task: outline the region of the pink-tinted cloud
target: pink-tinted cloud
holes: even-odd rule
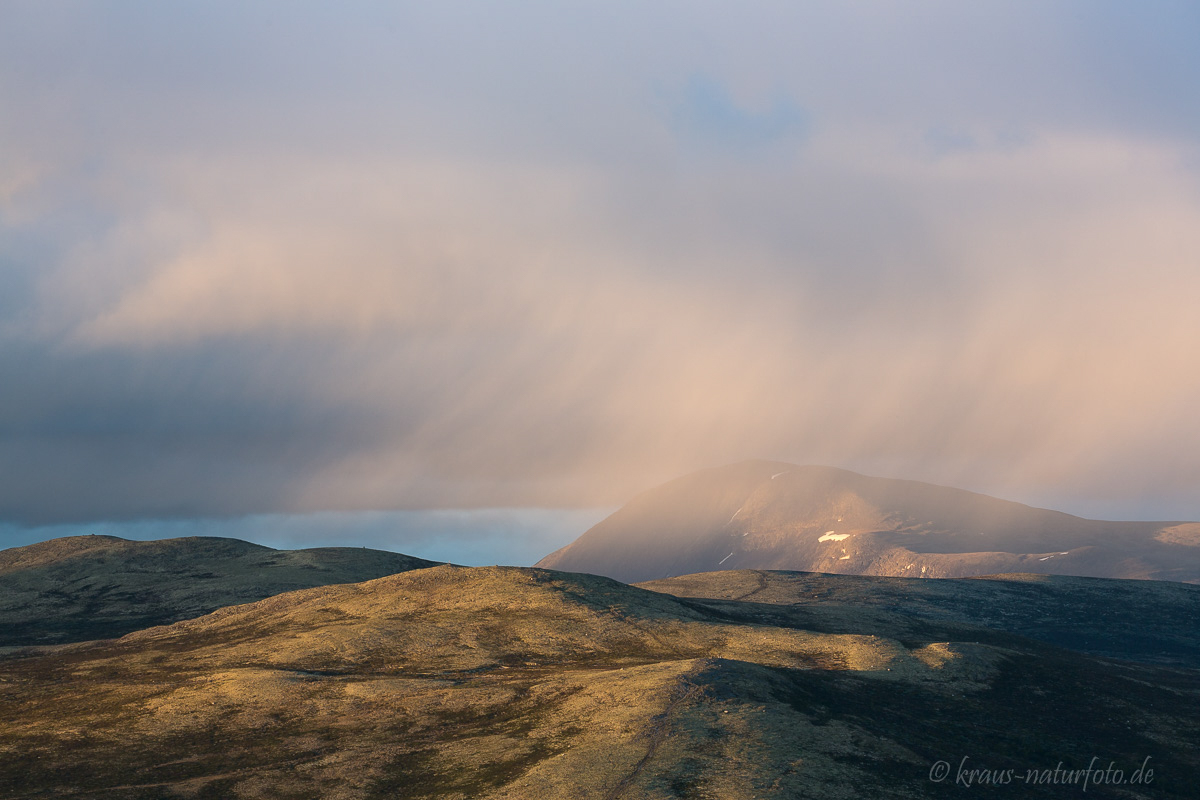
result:
[[[46,59],[57,33],[88,45],[24,78],[6,61],[2,94],[31,112],[0,127],[0,222],[10,246],[0,279],[0,363],[17,386],[0,403],[8,443],[0,461],[0,515],[33,519],[375,508],[616,504],[653,483],[701,466],[757,456],[943,482],[1090,514],[1200,516],[1199,325],[1200,218],[1194,121],[1187,107],[1126,120],[1144,101],[1092,83],[1093,41],[1052,12],[1000,4],[985,12],[936,3],[911,19],[889,21],[886,4],[849,15],[830,6],[799,13],[762,5],[731,26],[699,6],[664,28],[664,10],[613,9],[609,21],[525,6],[511,21],[457,27],[432,11],[396,16],[361,7],[324,33],[302,6],[261,53],[217,24],[230,9],[201,12],[200,41],[227,44],[242,70],[131,71],[168,59],[161,50],[116,52],[66,18],[42,18],[24,53]],[[678,112],[698,74],[729,116],[740,108],[755,136],[714,138],[712,119]],[[197,48],[174,16],[156,11],[125,35],[139,41],[165,29]],[[393,52],[370,21],[393,23],[413,49]],[[318,70],[312,36],[349,60]],[[39,86],[61,101],[35,105]],[[780,115],[803,126],[766,124]]]

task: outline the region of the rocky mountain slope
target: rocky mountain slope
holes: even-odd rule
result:
[[[224,606],[255,601],[282,592],[334,583],[357,582],[416,568],[431,566],[435,563],[395,553],[359,548],[323,548],[283,551],[228,538],[192,537],[152,541],[133,541],[99,535],[62,538],[0,551],[0,647],[59,643],[120,636],[135,630],[203,615]]]
[[[797,570],[849,574],[924,577],[953,577],[1016,572],[1200,582],[1200,523],[1095,521],[932,484],[868,477],[833,468],[753,461],[693,473],[641,494],[567,546],[543,558],[536,566],[603,575],[630,582],[723,569]]]
[[[108,641],[44,648],[0,659],[0,797],[443,798],[908,798],[962,795],[962,769],[1009,770],[1011,786],[970,786],[980,796],[1060,797],[1081,788],[1042,778],[1058,767],[1081,771],[1094,761],[1123,770],[1120,787],[1090,781],[1086,796],[1192,798],[1200,763],[1200,675],[1195,624],[1200,587],[1135,581],[1088,581],[1030,576],[938,581],[738,571],[660,582],[651,591],[599,577],[534,569],[438,566],[364,582],[296,591]],[[1082,641],[1056,636],[1055,619],[1081,631]]]

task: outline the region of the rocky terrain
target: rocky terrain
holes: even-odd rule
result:
[[[954,796],[1074,796],[1081,788],[1047,776],[1057,767],[1080,771],[1093,762],[1122,769],[1122,786],[1091,780],[1086,797],[1193,798],[1200,765],[1199,587],[1155,582],[1014,576],[974,580],[932,580],[738,571],[683,577],[637,587],[594,576],[535,569],[437,566],[358,583],[299,590],[110,640],[11,652],[0,665],[0,797],[191,798],[903,798]],[[1011,771],[1008,785],[994,786],[969,770]]]
[[[51,644],[115,637],[147,627],[199,616],[229,605],[254,601],[283,592],[335,583],[357,582],[416,568],[432,566],[434,562],[394,553],[363,548],[322,548],[282,551],[230,538],[192,537],[152,541],[132,541],[110,536],[93,535],[62,538],[0,551],[0,648],[38,644]]]
[[[688,475],[641,494],[572,543],[540,560],[539,567],[597,574],[632,582],[724,569],[796,570],[848,574],[917,577],[958,577],[1004,573],[1033,573],[1200,582],[1200,522],[1115,522],[1091,520],[960,490],[912,481],[873,478],[838,469],[761,461],[750,461]]]

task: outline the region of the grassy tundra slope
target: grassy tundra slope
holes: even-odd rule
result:
[[[1027,769],[1084,768],[1094,756],[1131,772],[1151,757],[1153,783],[1125,787],[1088,786],[1091,797],[1192,797],[1200,763],[1200,679],[1195,644],[1197,586],[1155,595],[1157,583],[1098,581],[1069,613],[1116,621],[1108,646],[1054,639],[1046,628],[1073,587],[1014,579],[932,581],[732,572],[655,584],[655,592],[599,577],[534,569],[438,566],[364,582],[291,592],[110,641],[66,645],[0,660],[0,797],[443,798],[901,798],[958,796],[964,788],[928,777],[937,761],[1017,771],[1020,786],[971,788],[980,796],[1063,796],[1063,785],[1023,784]],[[1131,627],[1123,609],[1130,603],[1160,611],[1146,618],[1135,644],[1119,642]]]
[[[0,647],[54,644],[120,636],[139,629],[199,616],[228,605],[250,602],[283,592],[335,583],[357,582],[416,568],[432,566],[434,562],[394,553],[360,548],[322,548],[282,551],[230,538],[192,537],[151,541],[134,541],[98,535],[68,537],[0,551]]]

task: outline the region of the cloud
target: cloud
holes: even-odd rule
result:
[[[82,19],[26,7],[0,40],[0,101],[28,112],[0,122],[0,211],[0,365],[7,389],[0,397],[0,516],[27,522],[395,509],[612,506],[654,483],[698,467],[757,455],[937,481],[1096,514],[1198,516],[1196,321],[1200,217],[1194,119],[1181,108],[1133,97],[1167,73],[1154,55],[1117,91],[1092,77],[1097,60],[1134,58],[1095,46],[1118,28],[1068,24],[1069,13],[1007,4],[931,5],[912,15],[881,5],[754,6],[735,22],[715,6],[689,5],[686,13],[628,5],[590,11],[521,6],[508,15],[358,6],[334,17],[302,7],[269,38],[256,11],[239,28],[231,6],[137,12],[101,37]],[[1139,52],[1161,33],[1187,70],[1164,11],[1121,42]]]

